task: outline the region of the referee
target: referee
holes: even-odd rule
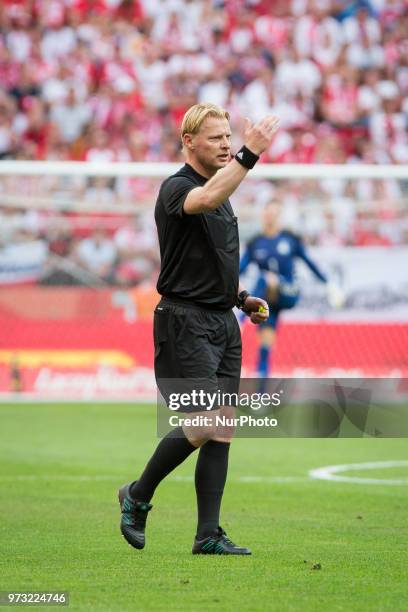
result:
[[[187,111],[182,121],[181,136],[186,163],[180,170],[162,183],[155,207],[155,217],[160,245],[161,267],[157,288],[162,297],[154,312],[155,377],[162,395],[168,400],[170,381],[201,381],[206,388],[216,389],[219,381],[226,382],[228,392],[238,392],[241,364],[241,334],[232,307],[240,307],[256,325],[268,319],[268,306],[264,300],[251,296],[239,286],[239,242],[237,222],[229,198],[269,145],[278,126],[277,117],[269,116],[254,126],[246,119],[244,145],[232,159],[231,154],[229,112],[213,104],[196,104]],[[192,453],[199,449],[195,473],[198,519],[197,531],[192,550],[193,554],[223,554],[250,555],[250,549],[233,544],[219,524],[220,507],[227,475],[229,447],[233,432],[233,427],[216,428],[214,418],[208,418],[209,424],[201,427],[177,427],[161,440],[138,480],[123,486],[119,491],[121,514],[121,532],[129,544],[138,549],[145,547],[145,526],[153,495],[160,482]],[[215,406],[215,410],[204,414],[234,416],[233,406]],[[194,415],[197,408],[183,410]],[[260,306],[267,310],[259,313]]]

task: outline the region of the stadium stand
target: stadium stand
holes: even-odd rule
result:
[[[407,15],[404,1],[274,0],[273,5],[265,0],[92,0],[5,0],[0,7],[0,159],[112,161],[182,161],[177,132],[180,119],[190,104],[208,99],[228,107],[238,143],[242,117],[255,119],[271,112],[281,117],[281,130],[262,161],[285,163],[404,163],[408,162],[407,116],[408,110]],[[83,255],[96,225],[107,231],[103,248],[110,253],[110,268],[99,275],[106,283],[135,285],[157,271],[157,260],[154,256],[154,232],[144,212],[150,208],[158,182],[146,179],[67,178],[63,180],[7,177],[0,180],[2,244],[29,241],[47,253],[46,283],[82,283],[78,275],[52,272],[50,258],[63,255],[98,276],[98,270],[89,270]],[[300,226],[310,244],[377,245],[405,244],[407,240],[407,219],[400,206],[403,186],[395,181],[360,182],[317,181],[306,186],[292,181],[274,187],[267,181],[250,196],[242,189],[235,199],[239,212],[250,202],[259,205],[273,194],[285,200],[294,227]],[[116,205],[129,203],[138,207],[144,234],[142,249],[148,248],[149,257],[142,259],[139,247],[122,248],[116,242],[130,239],[131,218],[111,215]],[[67,207],[83,204],[84,215],[52,214],[48,211],[63,201]],[[110,214],[85,216],[85,207],[111,207]],[[305,216],[296,202],[301,191],[303,205],[321,203]],[[17,204],[25,194],[21,209]]]
[[[197,0],[93,0],[3,0],[0,12],[0,64],[1,104],[0,155],[24,159],[135,160],[180,160],[177,131],[180,118],[192,103],[210,99],[231,109],[233,126],[245,114],[255,119],[271,110],[281,117],[282,132],[264,158],[275,161],[365,161],[371,154],[375,161],[401,163],[408,161],[406,126],[408,76],[406,38],[407,25],[406,2],[400,1],[276,0],[272,4],[264,0]],[[318,138],[322,133],[331,135],[331,140]],[[374,148],[362,147],[362,141],[373,144]]]

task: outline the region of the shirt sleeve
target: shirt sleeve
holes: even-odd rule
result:
[[[323,274],[319,268],[309,256],[307,253],[303,243],[301,240],[297,240],[297,253],[298,257],[302,259],[306,263],[309,268],[320,281],[326,283],[328,278]]]
[[[249,265],[253,260],[253,244],[255,239],[253,237],[247,245],[246,249],[240,261],[240,268],[239,273],[242,274],[244,273]]]
[[[161,199],[167,215],[181,218],[184,213],[183,206],[189,192],[198,186],[186,177],[172,177],[162,186]]]
[[[251,261],[250,253],[248,248],[247,248],[244,253],[240,261],[240,271],[239,269],[240,274],[244,273]]]

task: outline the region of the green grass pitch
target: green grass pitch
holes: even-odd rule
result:
[[[155,407],[143,405],[39,405],[0,405],[0,533],[1,549],[0,590],[69,590],[71,610],[278,610],[333,611],[406,610],[408,605],[408,517],[408,486],[363,485],[309,480],[308,469],[336,464],[408,459],[407,439],[236,439],[231,447],[229,476],[223,505],[222,524],[232,539],[253,549],[253,557],[234,558],[210,556],[192,557],[191,547],[195,529],[195,493],[191,478],[194,468],[194,455],[159,487],[148,522],[147,547],[139,552],[126,545],[119,532],[118,486],[136,478],[157,443]],[[400,469],[376,472],[376,478],[406,477],[407,473]],[[282,477],[281,482],[244,481],[253,476],[269,478]],[[374,474],[359,472],[360,477]],[[319,563],[322,569],[311,569]]]

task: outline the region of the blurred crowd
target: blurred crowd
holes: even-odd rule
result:
[[[0,156],[24,159],[47,159],[172,161],[180,159],[178,128],[185,110],[196,101],[212,101],[230,109],[233,127],[239,127],[245,115],[255,120],[269,113],[276,113],[281,119],[281,131],[264,157],[264,161],[341,163],[345,162],[408,163],[407,123],[408,103],[408,20],[406,0],[2,0],[0,10]]]
[[[27,282],[37,282],[44,285],[82,285],[101,288],[105,286],[132,287],[146,283],[150,286],[156,279],[159,268],[159,255],[155,230],[148,219],[139,214],[127,217],[110,215],[57,215],[48,212],[28,211],[18,210],[14,208],[3,208],[0,212],[0,284]]]
[[[159,251],[151,204],[146,211],[140,210],[131,214],[115,213],[112,206],[109,212],[73,212],[0,206],[0,283],[32,281],[47,285],[82,285],[98,287],[113,286],[125,288],[155,283],[159,269]],[[307,245],[323,247],[388,247],[408,245],[408,208],[391,194],[385,192],[390,182],[378,181],[340,181],[332,179],[320,181],[260,181],[243,183],[234,201],[234,208],[240,219],[240,232],[242,245],[263,229],[260,222],[264,205],[274,199],[284,203],[281,222],[283,227],[298,233]],[[365,196],[368,201],[360,205]]]
[[[227,108],[231,115],[234,149],[240,147],[244,117],[257,120],[270,112],[279,116],[281,129],[261,161],[279,163],[408,163],[408,13],[406,0],[2,0],[0,7],[0,159],[115,161],[182,161],[179,136],[180,121],[187,108],[197,102],[211,101]],[[45,283],[106,283],[129,287],[153,278],[159,262],[151,211],[158,182],[147,179],[20,178],[10,177],[0,179],[0,283],[3,263],[20,255],[25,244],[31,243],[41,268],[38,278]],[[277,197],[285,202],[285,222],[313,245],[392,245],[408,243],[408,222],[404,183],[393,181],[265,181],[244,183],[234,198],[244,239],[255,231],[254,220],[266,201]],[[119,204],[139,207],[138,217],[125,216],[115,220],[113,209]],[[82,218],[77,211],[106,208],[111,216]],[[19,209],[16,197],[32,203]],[[53,216],[47,207],[58,211]]]

